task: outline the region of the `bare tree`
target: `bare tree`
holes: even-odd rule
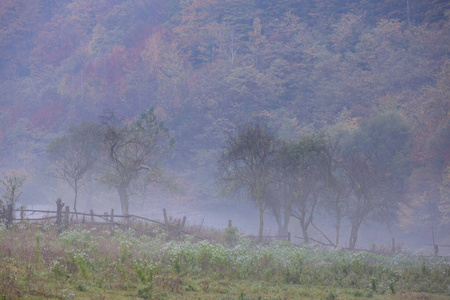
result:
[[[3,180],[0,180],[2,184],[3,188],[3,193],[2,198],[5,202],[5,207],[3,207],[3,202],[4,201],[0,200],[0,224],[5,220],[7,229],[11,228],[14,216],[14,212],[13,212],[15,204],[18,200],[22,192],[21,189],[27,178],[27,176],[23,175],[14,175],[9,176],[5,176]]]
[[[77,201],[80,188],[85,184],[84,179],[87,173],[93,170],[95,164],[100,156],[100,147],[101,129],[97,124],[90,122],[83,122],[78,125],[69,128],[66,134],[54,139],[47,148],[47,155],[52,162],[52,166],[54,171],[52,175],[65,181],[74,191],[74,202],[73,207],[76,212],[77,208]]]
[[[0,181],[2,184],[3,193],[2,198],[5,202],[4,204],[7,206],[10,205],[14,206],[15,204],[18,200],[22,192],[21,189],[25,182],[27,178],[27,176],[23,175],[15,175],[15,174],[10,176],[6,176],[1,180]],[[2,202],[0,199],[0,204],[2,204]],[[1,207],[3,205],[0,205],[0,209]]]
[[[122,211],[125,215],[129,213],[129,197],[134,189],[150,184],[157,183],[162,184],[169,182],[159,164],[163,156],[169,154],[172,150],[174,145],[174,141],[169,135],[168,130],[162,122],[158,122],[152,108],[143,112],[136,120],[127,122],[128,121],[120,119],[111,111],[107,112],[102,118],[104,130],[103,135],[103,139],[106,155],[106,159],[105,163],[107,167],[103,172],[102,181],[116,188],[119,194]]]

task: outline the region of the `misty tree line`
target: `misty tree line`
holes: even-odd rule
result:
[[[259,238],[263,236],[264,214],[268,211],[278,223],[278,235],[286,235],[290,226],[299,226],[305,242],[310,241],[309,231],[314,228],[333,245],[338,246],[340,242],[341,225],[344,220],[351,224],[349,247],[354,250],[361,225],[367,222],[389,223],[395,221],[402,203],[406,203],[405,189],[410,170],[408,156],[410,149],[410,135],[408,123],[401,115],[393,111],[386,111],[375,115],[356,126],[341,126],[325,132],[315,132],[290,140],[283,140],[276,131],[266,121],[256,120],[240,125],[226,138],[217,162],[219,187],[225,195],[239,196],[253,201],[259,212]],[[174,149],[175,142],[162,122],[158,121],[152,108],[132,120],[121,119],[112,111],[105,112],[99,123],[83,122],[70,128],[62,135],[51,141],[47,148],[47,155],[52,164],[53,176],[65,181],[74,191],[73,209],[77,210],[78,193],[90,177],[94,179],[117,190],[123,214],[129,214],[129,196],[138,191],[145,191],[149,186],[157,185],[172,189],[177,187],[175,180],[166,174],[161,166],[162,160],[170,157]],[[327,237],[313,221],[318,212],[332,216],[335,226],[335,239]]]
[[[0,7],[0,19],[5,21],[1,31],[0,80],[0,167],[6,172],[13,169],[28,174],[31,185],[42,185],[40,172],[46,170],[40,159],[54,135],[67,134],[66,128],[83,120],[96,122],[104,130],[98,119],[105,107],[118,109],[122,116],[133,118],[150,103],[176,138],[179,152],[169,161],[184,182],[190,182],[189,192],[179,197],[205,203],[217,194],[211,174],[224,130],[246,121],[249,115],[265,115],[271,126],[281,127],[280,136],[296,136],[313,128],[352,126],[353,119],[363,119],[380,110],[396,109],[409,120],[411,129],[413,172],[408,181],[409,208],[404,210],[398,224],[404,232],[427,233],[435,221],[444,238],[448,239],[450,221],[449,112],[450,65],[448,53],[450,42],[449,1],[437,0],[408,1],[410,10],[404,1],[332,1],[316,0],[300,1],[288,0],[271,1],[165,0],[77,1],[69,0],[53,1],[42,0],[30,1],[2,0]],[[139,190],[142,180],[119,184],[116,178],[121,165],[109,160],[104,139],[99,137],[101,152],[95,169],[78,182],[86,192],[95,186],[89,177],[108,184],[120,193],[126,204],[129,196]],[[138,172],[142,178],[147,171],[141,168]],[[318,223],[316,216],[310,228]]]
[[[353,130],[338,129],[333,135],[317,132],[288,141],[281,140],[275,131],[265,123],[257,121],[239,126],[235,132],[229,135],[219,162],[221,174],[220,182],[223,193],[244,196],[254,201],[259,211],[259,238],[263,233],[263,215],[267,210],[274,216],[278,224],[278,235],[286,235],[292,217],[298,221],[305,242],[311,240],[307,232],[312,226],[325,237],[331,245],[339,246],[341,223],[345,218],[351,225],[349,248],[354,249],[360,227],[363,223],[371,221],[387,223],[395,220],[401,203],[405,203],[405,184],[410,172],[407,157],[410,146],[409,141],[410,135],[407,123],[400,115],[394,112],[383,112],[362,123],[360,127]],[[314,218],[318,211],[325,212],[334,218],[336,231],[334,242],[314,224]]]

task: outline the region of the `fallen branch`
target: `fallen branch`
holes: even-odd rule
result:
[[[310,222],[312,223],[310,223],[312,227],[318,231],[318,232],[322,234],[322,235],[330,244],[331,245],[335,247],[337,246],[323,233],[323,232],[314,225],[312,221]]]
[[[320,244],[324,246],[330,246],[334,247],[336,245],[332,244],[326,244],[320,241],[316,240],[312,238],[307,238],[312,241]],[[304,240],[305,240],[305,238],[297,236],[294,237]]]

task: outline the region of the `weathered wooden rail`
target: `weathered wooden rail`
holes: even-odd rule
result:
[[[184,230],[186,222],[185,216],[180,220],[173,221],[168,218],[166,209],[163,209],[163,221],[151,219],[136,215],[123,215],[115,214],[113,208],[109,213],[97,214],[91,209],[89,213],[71,211],[69,206],[66,206],[59,197],[56,202],[56,211],[50,210],[26,209],[24,206],[19,209],[15,209],[11,206],[0,208],[0,223],[6,224],[6,229],[14,228],[14,226],[21,224],[33,224],[40,221],[50,221],[48,224],[55,227],[58,233],[68,229],[71,225],[94,226],[109,226],[110,231],[114,232],[115,227],[138,227],[143,224],[136,224],[136,221],[143,221],[145,225],[154,224],[161,227],[167,232],[178,235],[184,233],[192,236],[201,240],[208,239],[199,235],[202,230],[202,226],[195,232],[188,232]],[[273,240],[284,240],[291,241],[290,233],[285,236],[263,236],[261,240],[256,236],[246,236],[254,241],[266,242]],[[232,227],[232,221],[228,220],[228,228]],[[40,216],[31,218],[33,214],[40,214]],[[14,217],[17,212],[21,216],[18,218]]]
[[[129,228],[133,226],[134,228],[141,227],[142,224],[136,223],[136,221],[143,221],[146,227],[151,223],[161,227],[166,231],[178,235],[183,233],[194,237],[200,240],[204,240],[209,238],[200,236],[201,228],[196,233],[184,231],[186,220],[185,216],[176,222],[172,222],[167,215],[166,209],[163,209],[163,221],[155,220],[136,215],[123,215],[115,214],[113,208],[109,213],[97,214],[91,209],[89,213],[70,211],[70,206],[65,206],[59,197],[56,202],[57,207],[56,211],[48,210],[26,209],[24,206],[19,209],[14,209],[12,205],[0,207],[0,224],[4,223],[7,229],[11,229],[18,224],[32,224],[39,221],[45,221],[54,220],[54,222],[49,224],[54,226],[59,233],[67,229],[72,225],[95,226],[109,226],[110,231],[113,233],[116,227],[124,227]],[[258,236],[251,235],[245,237],[264,243],[273,240],[282,240],[291,241],[291,234],[290,232],[285,236],[264,236],[260,240]],[[370,252],[385,255],[391,255],[395,254],[395,245],[393,240],[392,252],[387,253],[365,249],[352,249],[342,248],[342,250],[358,252]],[[434,247],[434,255],[440,257],[438,247],[450,247],[450,245],[436,244],[425,244]],[[310,238],[310,240],[324,246],[336,247],[333,245],[320,242]],[[30,216],[37,213],[47,215],[31,218]],[[232,227],[232,221],[228,220],[228,227]],[[16,218],[14,213],[19,213],[20,217]],[[294,236],[297,238],[302,239],[302,237]],[[32,213],[27,216],[26,213]]]
[[[58,232],[68,229],[69,225],[73,225],[77,224],[82,225],[92,225],[109,226],[111,231],[114,231],[115,226],[123,226],[130,227],[134,220],[138,220],[159,225],[164,227],[167,230],[175,230],[180,233],[184,232],[184,225],[187,217],[184,217],[182,222],[177,226],[171,224],[164,208],[164,222],[135,215],[124,215],[114,214],[114,209],[111,209],[111,213],[106,212],[103,214],[95,214],[91,208],[90,213],[86,213],[71,211],[69,206],[65,206],[61,199],[59,197],[56,202],[56,211],[48,210],[26,209],[24,206],[19,209],[14,209],[12,205],[9,205],[0,209],[0,223],[4,223],[7,229],[11,228],[16,224],[24,224],[28,222],[55,220],[54,223],[49,223],[56,227]],[[46,215],[30,218],[30,216],[37,213]],[[20,218],[15,217],[16,212],[20,214]],[[30,215],[26,216],[27,213],[31,213]]]

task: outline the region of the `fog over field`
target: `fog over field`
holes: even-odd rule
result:
[[[39,210],[55,210],[58,197],[73,211],[88,213],[91,209],[100,214],[114,210],[116,214],[131,214],[162,221],[164,208],[172,219],[185,219],[190,227],[226,229],[230,219],[241,235],[290,237],[293,243],[319,245],[325,248],[375,249],[396,247],[434,255],[433,245],[440,245],[439,254],[450,255],[450,177],[450,2],[442,0],[369,1],[161,0],[36,0],[30,1],[2,0],[0,6],[0,169],[2,210],[9,204]]]

